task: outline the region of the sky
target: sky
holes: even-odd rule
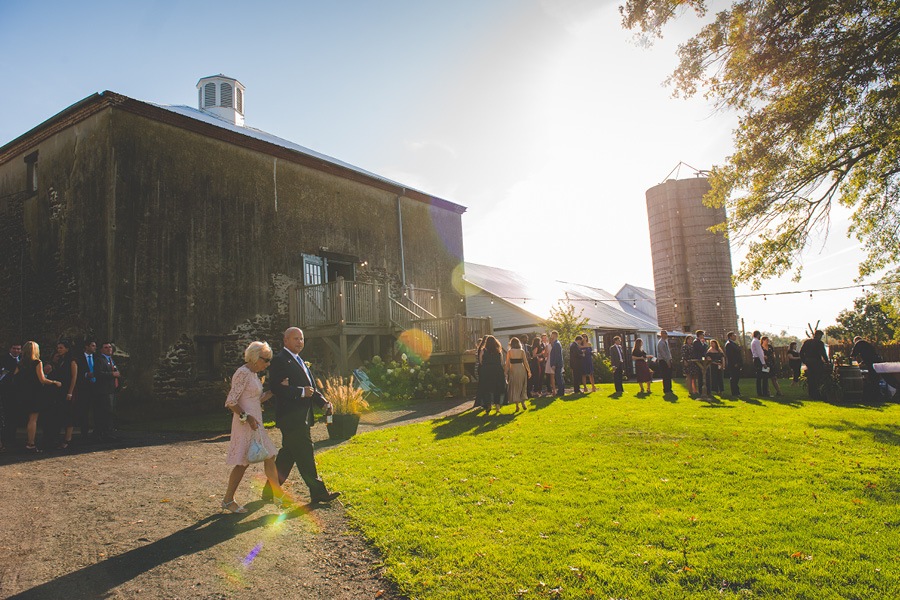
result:
[[[644,191],[670,177],[684,178],[723,162],[731,152],[735,115],[714,111],[704,98],[676,99],[663,83],[676,65],[675,50],[700,24],[687,14],[666,29],[664,38],[647,47],[621,28],[617,0],[357,0],[258,2],[145,1],[23,2],[0,0],[0,81],[0,146],[83,98],[105,89],[154,103],[196,106],[198,78],[222,72],[244,83],[246,124],[469,208],[463,216],[465,260],[603,288],[614,293],[625,283],[654,288]],[[802,336],[808,324],[826,326],[861,293],[859,289],[747,298],[752,289],[737,287],[737,309],[747,328]],[[803,259],[804,275],[800,283],[772,279],[760,290],[770,293],[854,285],[861,254],[857,242],[846,237],[847,214],[837,210],[827,239],[818,236]],[[735,266],[743,254],[742,248],[731,248]]]

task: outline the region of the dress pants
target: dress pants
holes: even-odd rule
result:
[[[741,371],[741,366],[740,365],[729,368],[730,390],[732,396],[740,396],[739,382]]]
[[[94,434],[99,437],[110,435],[112,431],[112,421],[113,409],[115,401],[115,393],[110,394],[95,394],[93,401],[94,425]]]
[[[282,434],[282,447],[278,453],[275,463],[278,473],[279,483],[283,483],[287,478],[295,464],[303,480],[309,489],[311,499],[321,498],[327,494],[327,490],[323,481],[319,478],[314,457],[314,449],[309,426],[300,425],[281,428]],[[264,499],[270,498],[272,494],[271,486],[267,482],[262,493]]]
[[[657,359],[657,369],[656,374],[659,375],[662,380],[663,388],[664,393],[672,392],[672,377],[671,368],[667,360]]]
[[[572,367],[573,379],[573,394],[581,392],[582,382],[582,378],[583,374],[581,369],[573,365]]]
[[[556,370],[554,375],[557,389],[557,395],[561,396],[565,394],[565,385],[562,367],[558,367]]]
[[[623,365],[620,365],[613,368],[613,374],[615,390],[617,392],[624,392],[623,381]]]
[[[756,390],[758,396],[768,397],[769,393],[768,385],[769,381],[769,373],[762,372],[763,365],[759,359],[754,358],[754,363],[756,379]]]
[[[0,399],[0,445],[8,448],[12,448],[15,442],[16,432],[22,418],[20,408],[13,390],[4,390]]]
[[[825,369],[815,368],[811,368],[808,364],[806,373],[808,388],[808,393],[810,398],[816,400],[822,400],[823,396],[821,392],[821,388],[825,373]]]

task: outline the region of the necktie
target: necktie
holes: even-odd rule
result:
[[[87,355],[87,360],[88,370],[89,372],[93,372],[94,368],[92,355]]]

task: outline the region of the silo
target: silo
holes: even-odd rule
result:
[[[647,190],[646,195],[659,326],[670,331],[692,331],[703,328],[708,336],[723,343],[726,331],[737,330],[737,317],[732,276],[730,247],[723,233],[710,233],[709,228],[725,221],[724,207],[714,209],[703,205],[702,198],[711,189],[707,178],[697,177],[692,179],[668,180]]]

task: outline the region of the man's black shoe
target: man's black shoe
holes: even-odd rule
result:
[[[311,503],[325,503],[330,502],[336,499],[341,496],[341,492],[332,491],[327,493],[324,495],[311,498]]]

